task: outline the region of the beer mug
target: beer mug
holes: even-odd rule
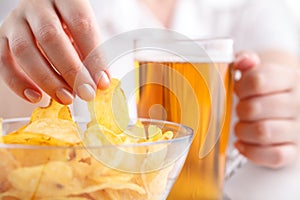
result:
[[[168,199],[191,199],[212,200],[222,199],[222,188],[224,177],[226,158],[226,149],[229,137],[230,122],[232,98],[233,94],[233,71],[231,65],[233,58],[233,41],[228,38],[220,38],[201,40],[190,40],[186,38],[159,37],[157,38],[141,38],[135,40],[135,53],[136,83],[139,85],[136,97],[139,117],[165,120],[180,123],[188,126],[194,129],[195,134],[192,145],[184,166],[171,191]]]

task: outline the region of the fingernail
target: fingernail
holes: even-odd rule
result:
[[[236,61],[235,59],[234,67],[239,69],[243,69],[241,70],[251,68],[253,65],[253,63],[250,59],[249,61],[249,56],[247,55],[242,55],[238,57],[237,57]]]
[[[25,89],[24,92],[25,97],[31,102],[34,103],[36,103],[40,101],[42,96],[41,95],[40,93],[32,89]]]
[[[239,62],[247,58],[248,58],[250,57],[246,54],[243,54],[236,57],[236,62]]]
[[[90,101],[94,99],[95,97],[95,91],[93,87],[91,85],[87,84],[84,84],[80,85],[77,89],[77,93],[79,97],[86,101]]]
[[[72,103],[74,98],[74,97],[68,90],[64,88],[60,88],[60,89],[56,91],[56,95],[57,97],[62,103],[67,105]]]
[[[258,56],[256,54],[254,55],[243,55],[239,57],[236,59],[234,67],[242,70],[247,70],[252,68],[260,64],[260,60]]]
[[[97,87],[101,89],[105,89],[109,87],[110,83],[110,80],[107,74],[105,73],[107,72],[101,71],[100,71],[97,76],[96,78],[97,82]]]
[[[249,58],[243,58],[245,59],[241,60],[240,65],[240,67],[244,69],[248,69],[254,66],[254,62],[248,59]]]

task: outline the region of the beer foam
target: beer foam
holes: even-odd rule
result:
[[[203,63],[216,62],[229,63],[233,61],[233,43],[231,39],[215,39],[213,40],[209,40],[189,41],[191,40],[184,41],[174,42],[166,40],[167,41],[156,41],[152,44],[150,40],[142,46],[135,54],[135,58],[137,61],[154,62],[180,62]]]
[[[208,63],[212,62],[221,63],[231,63],[233,60],[233,56],[231,55],[222,55],[214,54],[199,56],[181,56],[165,54],[159,53],[161,54],[145,52],[144,54],[136,56],[135,59],[136,60],[142,62],[179,62],[186,63],[184,62],[197,63]]]

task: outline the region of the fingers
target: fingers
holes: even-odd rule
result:
[[[90,6],[89,1],[85,0],[65,0],[63,1],[59,0],[55,0],[55,6],[58,11],[71,34],[71,35],[83,56],[83,59],[87,57],[88,54],[100,44],[100,36],[97,23],[93,14],[93,10]]]
[[[109,76],[104,71],[106,70],[105,65],[103,58],[102,53],[99,48],[100,40],[100,36],[98,26],[92,9],[88,1],[84,0],[63,0],[65,1],[56,0],[55,3],[56,7],[74,40],[74,41],[80,52],[85,65],[89,71],[92,77],[98,88],[104,89],[108,87],[109,83]]]
[[[56,73],[43,56],[38,49],[35,42],[30,30],[25,20],[19,17],[19,20],[13,20],[15,21],[8,20],[6,24],[11,24],[12,22],[15,24],[14,29],[10,29],[6,31],[9,48],[12,59],[16,63],[13,69],[9,67],[12,65],[5,65],[6,71],[11,74],[25,72],[28,77],[28,80],[30,76],[31,81],[35,82],[38,86],[56,100],[61,103],[68,104],[72,103],[73,97],[71,89],[57,73]],[[32,92],[24,94],[33,94]],[[22,80],[15,80],[20,82]],[[13,87],[19,87],[18,85]]]
[[[296,145],[292,143],[289,143],[271,146],[261,146],[248,144],[240,142],[236,142],[238,143],[235,143],[235,147],[239,150],[239,152],[253,162],[259,165],[260,165],[273,168],[279,168],[287,165],[293,162],[297,156],[298,150]]]
[[[289,92],[285,92],[281,93],[275,93],[277,94],[259,96],[247,99],[241,99],[237,105],[236,110],[237,115],[241,121],[253,121],[267,119],[287,119],[296,118],[299,114],[300,104],[299,102],[300,98],[298,94]]]
[[[68,85],[73,88],[76,94],[80,97],[85,100],[92,100],[95,96],[95,91],[94,91],[96,87],[92,78],[87,70],[83,65],[76,51],[69,38],[64,31],[60,21],[54,8],[49,1],[44,1],[40,4],[46,4],[42,6],[50,9],[45,10],[41,10],[37,9],[35,5],[29,6],[25,13],[26,19],[35,37],[43,52],[46,56],[48,60],[55,68],[60,74]]]
[[[255,97],[249,99],[241,100],[237,106],[237,113],[240,120],[235,127],[235,134],[239,142],[238,149],[242,154],[255,163],[264,166],[276,168],[284,166],[292,162],[297,156],[300,135],[297,133],[300,129],[300,122],[298,118],[299,100],[295,92],[294,95],[289,92],[284,93],[279,93]]]
[[[236,54],[236,58],[234,63],[233,65],[234,69],[237,69],[243,71],[248,70],[260,64],[260,59],[258,55],[253,52],[240,52]]]
[[[276,145],[284,143],[294,143],[295,141],[299,141],[300,135],[296,134],[294,130],[300,130],[300,124],[299,120],[264,120],[252,122],[238,122],[235,127],[235,135],[241,142],[250,144],[261,145]]]
[[[84,64],[89,70],[96,84],[99,89],[104,89],[108,87],[110,83],[110,76],[109,69],[106,69],[106,65],[107,66],[104,58],[103,53],[99,47],[98,47],[92,51],[85,59],[83,62]]]
[[[97,49],[100,43],[99,31],[97,25],[93,12],[87,0],[74,0],[57,1],[53,0],[43,1],[26,0],[28,1],[20,1],[19,5],[5,21],[0,29],[1,44],[1,69],[4,73],[0,75],[5,78],[12,89],[24,98],[33,102],[37,101],[40,88],[50,95],[51,97],[64,104],[68,104],[72,102],[74,93],[86,101],[94,99],[96,86],[103,89],[108,87],[110,77],[103,64],[101,55]],[[4,74],[10,75],[17,74],[11,82]],[[24,83],[22,87],[16,88],[19,83]],[[34,90],[26,90],[24,85],[29,88]],[[36,99],[32,98],[35,94]]]
[[[242,75],[240,79],[235,83],[235,91],[238,97],[241,99],[249,98],[255,96],[281,92],[292,89],[295,85],[299,78],[299,73],[297,68],[293,67],[287,67],[275,65],[267,64],[261,64],[260,59],[256,53],[250,52],[242,52],[237,54],[236,59],[234,63],[234,68],[242,71]]]
[[[235,87],[235,91],[237,95],[240,99],[243,99],[259,95],[269,94],[279,92],[290,90],[294,87],[298,80],[299,76],[298,69],[290,67],[286,67],[274,65],[260,65],[248,71],[243,73],[242,77],[236,82]]]
[[[235,83],[235,90],[240,100],[236,109],[239,117],[241,121],[252,121],[265,119],[288,118],[298,118],[298,109],[300,109],[300,104],[299,77],[299,69],[294,67],[264,64],[248,67],[241,67],[242,63],[249,62],[253,64],[258,61],[254,53],[245,56],[245,53],[238,57],[235,63],[236,67],[243,68],[242,77]],[[243,61],[238,61],[241,56]]]
[[[5,83],[18,95],[22,98],[23,98],[32,103],[36,103],[40,101],[42,97],[42,94],[40,90],[32,80],[22,71],[18,65],[12,58],[10,54],[8,43],[7,39],[0,36],[0,50],[1,54],[0,61],[0,73]]]
[[[299,78],[299,71],[296,67],[272,64],[272,60],[266,61],[268,64],[260,62],[258,56],[252,53],[242,53],[237,56],[234,67],[242,72],[241,78],[235,83],[235,91],[239,99],[236,109],[239,120],[235,127],[235,134],[238,141],[236,144],[237,149],[245,156],[256,164],[276,168],[286,165],[294,160],[297,156],[300,137],[298,133],[300,129],[299,117],[300,101]]]

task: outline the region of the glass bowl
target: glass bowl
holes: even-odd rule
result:
[[[99,200],[103,199],[107,200],[112,199],[166,199],[185,161],[193,136],[193,131],[188,127],[178,124],[165,121],[145,119],[140,119],[146,128],[151,124],[159,127],[164,131],[173,131],[175,137],[170,140],[132,144],[114,145],[62,147],[0,144],[0,199],[23,200],[68,200]],[[22,118],[16,119],[3,119],[3,133],[5,134],[15,130],[28,122],[28,119]]]

